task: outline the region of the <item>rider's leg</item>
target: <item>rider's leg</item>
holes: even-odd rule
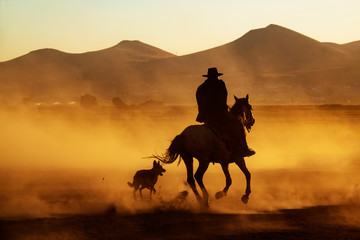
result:
[[[244,128],[241,125],[241,128],[238,128],[238,134],[240,142],[241,151],[240,151],[242,156],[244,157],[248,157],[254,155],[255,153],[255,151],[249,148],[246,140],[246,136]]]
[[[232,139],[233,143],[235,143],[235,150],[236,154],[238,154],[243,157],[253,156],[256,152],[249,148],[247,144],[245,130],[243,125],[241,121],[238,119],[229,114],[228,117],[228,121],[230,128],[231,128],[229,133]]]

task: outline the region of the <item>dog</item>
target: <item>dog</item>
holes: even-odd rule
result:
[[[159,174],[161,177],[165,171],[166,173],[166,170],[160,165],[160,161],[156,162],[155,160],[153,163],[153,168],[148,170],[140,170],[136,172],[133,179],[133,183],[128,182],[128,185],[133,188],[134,188],[133,195],[134,195],[134,199],[136,199],[136,192],[139,188],[139,193],[142,200],[143,198],[142,193],[142,189],[146,188],[150,190],[150,199],[152,199],[152,192],[156,193],[154,186],[156,184]]]

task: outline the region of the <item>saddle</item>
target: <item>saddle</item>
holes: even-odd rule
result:
[[[238,143],[237,142],[234,135],[234,131],[231,135],[231,130],[226,128],[222,126],[216,126],[208,123],[204,123],[206,124],[202,125],[210,129],[215,135],[219,140],[225,142],[226,145],[228,150],[230,151],[234,151]]]

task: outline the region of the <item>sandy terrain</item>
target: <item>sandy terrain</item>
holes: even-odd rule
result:
[[[159,112],[152,109],[137,109],[126,112],[110,108],[100,108],[95,111],[72,109],[62,112],[57,109],[30,110],[20,113],[13,110],[0,111],[0,156],[2,160],[0,167],[0,239],[308,239],[360,239],[360,198],[359,155],[360,107],[328,106],[316,107],[310,106],[254,107],[255,126],[248,136],[249,145],[257,151],[256,155],[245,161],[252,175],[252,193],[246,206],[240,201],[245,189],[245,177],[235,165],[229,166],[233,183],[226,197],[215,201],[214,194],[225,186],[225,180],[220,166],[211,164],[204,177],[204,183],[210,193],[210,209],[200,209],[189,187],[185,184],[186,176],[184,164],[165,165],[166,171],[156,185],[157,193],[153,201],[133,201],[132,191],[127,185],[137,170],[151,168],[153,162],[143,158],[167,148],[170,140],[186,126],[194,123],[196,108],[178,107],[164,107]],[[189,191],[188,197],[180,203],[173,200],[182,191]]]
[[[244,189],[244,180],[240,171],[233,173],[234,184],[225,198],[216,201],[214,194],[224,183],[215,183],[224,177],[217,172],[207,174],[205,179],[210,195],[210,209],[204,209],[199,206],[188,186],[180,181],[184,178],[183,173],[166,173],[158,180],[157,193],[150,202],[148,191],[144,190],[144,200],[133,200],[132,191],[126,184],[126,179],[133,174],[123,172],[101,175],[95,171],[83,172],[36,172],[27,180],[25,185],[9,181],[10,175],[2,174],[1,182],[6,178],[11,188],[3,186],[0,202],[1,211],[0,226],[1,239],[240,239],[302,239],[360,239],[360,192],[357,186],[352,184],[358,181],[357,175],[350,177],[348,173],[320,172],[307,172],[296,170],[263,170],[253,172],[253,190],[248,205],[243,204],[240,199]],[[177,199],[175,189],[190,191],[186,198]],[[344,188],[345,179],[349,186]],[[321,184],[333,182],[328,186]],[[289,185],[297,186],[292,189]]]
[[[302,209],[281,210],[281,211],[256,214],[231,214],[203,213],[193,213],[185,211],[157,211],[138,214],[123,214],[111,213],[99,215],[80,215],[52,218],[44,218],[10,221],[0,221],[1,239],[360,239],[360,221],[359,217],[360,209],[359,205],[349,205],[347,206],[321,206]],[[346,218],[347,214],[356,214],[350,218]]]

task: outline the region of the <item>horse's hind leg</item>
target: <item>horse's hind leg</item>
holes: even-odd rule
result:
[[[221,164],[221,166],[225,175],[226,179],[226,185],[224,189],[222,190],[224,191],[220,191],[215,194],[216,199],[219,199],[227,195],[227,192],[232,182],[228,168],[228,164]]]
[[[198,201],[202,201],[202,199],[199,194],[196,188],[195,181],[193,174],[193,159],[191,156],[187,155],[183,155],[180,157],[182,157],[187,169],[187,181],[190,186],[192,189]]]
[[[251,180],[251,175],[247,168],[245,163],[244,158],[240,158],[234,162],[239,166],[239,167],[245,175],[246,179],[246,188],[245,195],[242,196],[242,201],[246,204],[248,202],[249,196],[251,192],[250,182]]]
[[[199,185],[202,191],[203,195],[203,199],[205,206],[208,206],[208,196],[209,196],[207,191],[203,183],[203,176],[207,169],[209,165],[209,162],[201,161],[199,161],[199,166],[195,174],[195,178]]]

